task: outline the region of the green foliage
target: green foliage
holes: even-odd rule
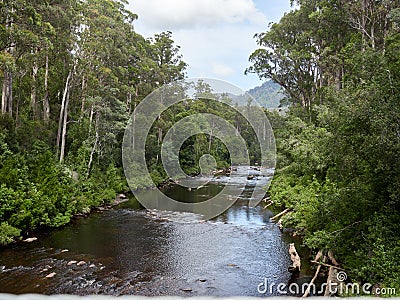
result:
[[[252,89],[247,92],[263,107],[271,109],[279,108],[284,97],[281,91],[281,87],[276,83],[270,80],[264,83],[260,86]]]
[[[36,1],[16,0],[1,4],[0,17],[0,79],[3,85],[0,121],[0,222],[10,224],[1,227],[0,234],[4,234],[3,243],[12,242],[12,234],[19,235],[8,227],[16,228],[23,236],[40,227],[57,227],[68,223],[75,214],[88,213],[93,207],[114,201],[116,192],[126,191],[127,187],[123,174],[120,147],[128,118],[139,102],[159,85],[183,78],[186,66],[172,38],[172,32],[157,33],[154,38],[146,39],[134,31],[133,22],[138,16],[125,8],[126,1],[93,0],[83,1],[74,0]],[[161,183],[166,176],[155,162],[151,171],[156,183]],[[140,188],[148,187],[151,183],[139,181],[136,186]]]
[[[6,245],[14,241],[14,239],[20,235],[20,230],[12,226],[11,226],[6,222],[1,222],[0,225],[0,245]]]
[[[400,142],[399,135],[400,113],[400,41],[397,18],[399,2],[354,1],[343,6],[337,5],[336,1],[299,1],[299,8],[284,16],[280,22],[272,25],[269,31],[258,35],[259,44],[267,47],[253,53],[250,59],[254,65],[247,70],[258,73],[262,78],[271,78],[282,85],[289,100],[294,103],[286,116],[273,116],[273,125],[277,139],[278,153],[277,170],[269,191],[277,209],[292,208],[291,212],[282,218],[282,225],[295,229],[297,233],[302,235],[304,244],[317,250],[333,250],[353,280],[399,289],[400,285],[398,253],[399,249],[400,183]],[[362,17],[366,23],[356,25]],[[363,10],[361,3],[369,9]],[[365,32],[375,32],[371,36]]]

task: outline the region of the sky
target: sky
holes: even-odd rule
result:
[[[173,40],[181,47],[180,52],[183,56],[183,60],[188,63],[187,74],[189,78],[202,77],[214,78],[227,81],[245,90],[261,85],[262,81],[254,74],[244,75],[244,70],[251,64],[248,60],[251,53],[258,48],[253,34],[267,31],[269,22],[277,22],[290,8],[290,0],[129,0],[128,9],[137,14],[139,18],[134,24],[136,31],[146,37],[151,37],[155,34],[165,31],[171,31]]]

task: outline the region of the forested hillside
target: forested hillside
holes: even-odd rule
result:
[[[281,100],[284,98],[283,93],[281,93],[281,86],[273,81],[270,80],[263,83],[262,85],[249,90],[248,93],[263,107],[271,109],[277,108],[281,106]]]
[[[400,248],[400,7],[399,1],[374,1],[370,0],[348,1],[337,0],[327,1],[307,1],[299,0],[298,9],[286,14],[277,24],[272,24],[268,30],[257,35],[257,41],[261,47],[249,57],[252,64],[246,71],[258,74],[263,79],[272,79],[283,87],[285,95],[293,105],[284,120],[275,123],[275,133],[278,143],[278,168],[269,192],[276,209],[287,208],[291,210],[282,220],[285,227],[293,228],[297,234],[304,237],[304,244],[316,250],[333,251],[353,281],[367,282],[385,287],[400,288],[399,256]]]

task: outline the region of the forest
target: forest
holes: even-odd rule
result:
[[[250,55],[251,65],[246,71],[277,82],[283,87],[285,98],[292,105],[286,116],[273,118],[273,126],[277,141],[278,155],[277,170],[268,193],[277,210],[285,208],[291,210],[282,220],[283,227],[294,229],[296,234],[303,237],[304,244],[316,251],[333,251],[353,281],[370,283],[400,289],[399,263],[400,239],[400,28],[400,1],[348,0],[303,0],[293,1],[297,8],[286,14],[278,23],[272,24],[267,31],[256,35],[260,48]]]
[[[283,96],[282,103],[290,107],[286,113],[266,112],[273,126],[277,144],[277,169],[268,193],[275,211],[289,209],[281,222],[284,227],[293,229],[307,247],[315,251],[332,251],[353,281],[364,282],[400,289],[399,261],[400,239],[400,1],[378,0],[292,0],[293,10],[255,36],[260,48],[250,55],[250,63],[245,73],[254,73],[264,80],[271,80],[282,87]],[[31,234],[33,230],[66,225],[76,214],[88,214],[94,207],[112,202],[116,194],[129,190],[122,171],[121,146],[126,124],[135,107],[151,92],[161,86],[186,77],[186,64],[169,30],[146,39],[134,30],[134,21],[139,17],[125,8],[127,2],[123,0],[13,0],[0,2],[0,79],[1,85],[0,144],[0,245],[6,245]],[[205,84],[194,87],[202,97],[192,105],[182,104],[168,111],[154,124],[147,141],[148,166],[154,183],[161,184],[167,179],[158,155],[162,139],[172,124],[194,112],[212,113],[229,120],[247,140],[253,164],[258,161],[258,151],[251,128],[231,110],[223,108],[223,103],[231,100],[220,94],[221,104],[207,102],[206,96],[213,93]],[[205,153],[212,153],[221,169],[229,166],[229,155],[221,142],[205,134],[191,137],[182,148],[180,155],[181,164],[188,174],[199,173],[198,158]],[[146,188],[147,184],[138,178],[137,188]]]
[[[115,199],[117,193],[129,191],[122,165],[122,141],[129,118],[137,105],[151,92],[164,85],[184,78],[187,65],[182,59],[179,48],[173,41],[171,32],[163,32],[147,39],[134,31],[134,23],[138,16],[125,9],[126,1],[93,0],[83,1],[32,1],[18,0],[1,3],[1,62],[2,96],[0,122],[0,244],[6,245],[21,237],[29,236],[34,230],[65,225],[76,215],[88,214],[95,207],[110,203]],[[194,113],[211,113],[230,121],[247,141],[252,163],[258,159],[260,149],[256,147],[255,134],[242,116],[234,109],[228,95],[216,95],[207,83],[199,80],[194,87],[197,101],[178,104],[162,114],[153,125],[146,142],[146,161],[153,183],[137,177],[130,185],[140,190],[169,181],[160,158],[161,142],[171,126],[181,119]],[[189,138],[182,147],[179,158],[183,169],[187,174],[199,174],[199,158],[205,153],[210,153],[215,157],[218,168],[223,169],[229,167],[230,157],[225,145],[218,139],[206,134],[198,134]],[[218,102],[206,100],[217,97]]]
[[[174,45],[171,32],[164,32],[147,39],[135,32],[133,23],[138,16],[125,9],[125,2],[102,0],[79,1],[75,0],[37,1],[18,0],[1,2],[0,49],[0,63],[2,83],[0,129],[0,244],[8,244],[20,235],[26,236],[35,229],[46,227],[57,227],[66,224],[76,214],[90,212],[91,208],[114,200],[117,193],[128,189],[123,175],[121,157],[121,141],[127,121],[136,104],[158,86],[184,77],[186,63],[182,61],[178,46]]]

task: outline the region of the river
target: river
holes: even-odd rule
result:
[[[201,221],[197,215],[188,213],[166,212],[143,209],[133,197],[128,201],[110,210],[92,213],[89,217],[76,219],[71,223],[63,228],[37,233],[38,240],[31,243],[20,242],[0,251],[0,293],[8,293],[75,294],[79,295],[98,294],[121,295],[130,294],[151,296],[162,295],[197,296],[259,296],[278,295],[275,290],[260,294],[256,287],[267,278],[269,283],[287,283],[291,281],[291,275],[287,270],[291,262],[288,252],[289,237],[281,232],[277,226],[269,220],[273,213],[261,207],[249,208],[247,204],[252,191],[253,181],[249,180],[239,200],[223,214],[209,221]],[[218,192],[227,177],[221,176],[199,190],[193,191],[177,186],[168,189],[166,193],[175,197],[196,200],[205,198]],[[310,271],[306,264],[298,280],[309,281]],[[269,181],[269,177],[258,179]],[[244,171],[243,180],[247,180]]]

